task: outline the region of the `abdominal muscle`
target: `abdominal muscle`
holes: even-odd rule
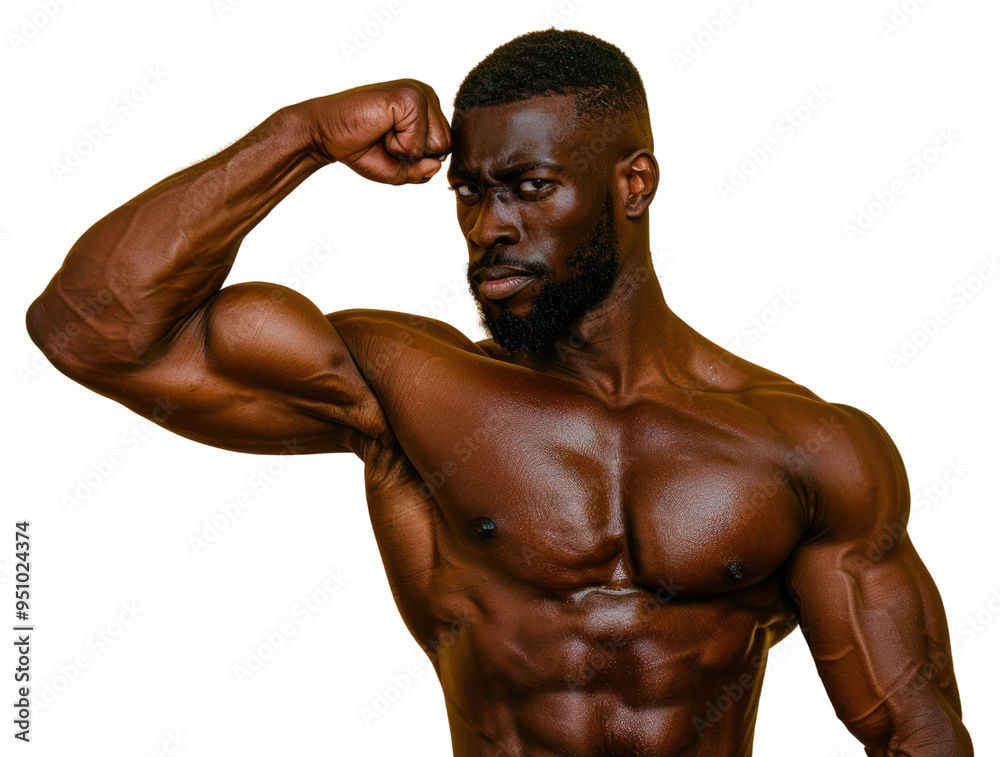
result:
[[[575,755],[579,757],[610,757],[614,755],[749,755],[758,699],[768,649],[795,626],[774,585],[761,585],[728,595],[699,599],[596,586],[566,593],[564,597],[548,597],[500,582],[488,582],[490,597],[467,595],[477,605],[474,615],[452,625],[449,640],[432,653],[445,694],[455,752],[460,757],[476,755]]]

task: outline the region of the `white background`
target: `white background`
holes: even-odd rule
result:
[[[709,338],[836,401],[861,407],[882,422],[902,451],[916,501],[910,532],[946,603],[966,717],[980,755],[1000,753],[995,721],[999,582],[996,569],[997,339],[1000,281],[979,276],[983,258],[997,257],[999,6],[990,0],[908,1],[894,20],[891,0],[808,3],[784,0],[666,3],[604,1],[478,3],[420,1],[333,3],[189,0],[172,3],[9,1],[0,24],[4,129],[0,228],[6,287],[3,300],[5,461],[0,548],[0,625],[12,635],[13,522],[30,518],[33,548],[34,693],[52,701],[35,705],[31,745],[12,740],[12,644],[0,641],[1,753],[152,755],[179,735],[184,754],[449,754],[443,698],[429,666],[396,614],[367,518],[359,460],[349,456],[265,458],[214,450],[171,435],[66,379],[44,361],[23,330],[23,314],[79,235],[97,219],[157,180],[218,150],[284,104],[374,81],[412,76],[432,84],[447,105],[465,72],[497,45],[523,32],[553,25],[593,32],[624,48],[646,80],[662,180],[652,212],[652,243],[667,299],[675,311]],[[361,306],[434,314],[475,336],[481,332],[463,280],[466,251],[442,177],[420,187],[382,188],[334,166],[310,178],[249,236],[230,280],[288,281],[301,268],[299,289],[328,311]],[[759,755],[863,755],[862,749],[835,718],[799,632],[773,650],[758,718],[756,746]],[[907,191],[851,242],[843,227],[897,179]],[[737,192],[724,199],[718,185],[771,136],[779,146]],[[241,682],[233,671],[286,622],[294,630],[269,661]],[[214,517],[226,528],[197,555],[190,543]],[[790,135],[778,121],[802,105],[809,117]],[[374,720],[363,716],[380,693],[396,700]],[[323,595],[324,574],[339,569],[346,578],[335,593]],[[919,347],[902,365],[889,360],[908,337]],[[228,522],[222,508],[242,494],[251,504]],[[314,592],[326,602],[304,618],[299,601]],[[817,110],[806,105],[812,86],[833,93]],[[935,162],[916,172],[910,157],[926,151]],[[390,21],[359,38],[374,12]],[[938,129],[952,129],[953,143],[932,147]],[[945,315],[932,337],[921,336],[938,309]],[[782,293],[794,302],[782,314],[769,309]],[[965,283],[977,293],[963,300],[954,287]],[[718,36],[705,31],[728,9]],[[271,463],[270,484],[254,477]]]

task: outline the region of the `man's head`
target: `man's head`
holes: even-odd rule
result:
[[[467,75],[455,98],[452,160],[447,174],[457,197],[458,217],[470,251],[469,283],[491,337],[511,353],[542,350],[606,297],[615,282],[622,250],[629,256],[647,229],[645,211],[655,190],[657,170],[652,154],[652,138],[643,85],[636,69],[618,47],[581,32],[550,30],[523,35],[496,49]]]

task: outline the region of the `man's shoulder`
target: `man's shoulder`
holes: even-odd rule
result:
[[[741,401],[761,413],[787,440],[790,446],[828,464],[835,460],[845,464],[850,461],[874,456],[882,458],[895,455],[896,451],[885,429],[867,412],[851,405],[825,400],[804,386],[777,374],[768,372],[748,384],[739,394]]]
[[[391,392],[394,388],[409,387],[413,378],[424,370],[447,363],[454,365],[467,365],[467,360],[481,359],[487,355],[477,344],[455,327],[445,322],[423,316],[403,312],[372,309],[349,309],[327,314],[326,318],[340,337],[366,382],[382,391]]]
[[[743,393],[743,400],[763,413],[769,425],[778,430],[784,440],[783,461],[791,475],[805,485],[814,504],[812,528],[829,528],[841,534],[876,520],[895,520],[904,522],[908,511],[908,494],[905,469],[897,448],[881,424],[866,412],[850,405],[825,401],[804,387],[785,379],[758,383]]]
[[[382,351],[392,347],[405,349],[432,350],[443,347],[454,347],[466,351],[482,354],[484,350],[457,328],[443,321],[420,315],[397,311],[358,308],[348,309],[326,314],[327,319],[350,346],[360,349],[364,347],[374,347]]]
[[[843,492],[860,490],[903,476],[902,465],[898,451],[885,429],[868,413],[851,405],[825,400],[806,387],[782,375],[736,357],[729,364],[731,387],[725,387],[743,404],[759,413],[766,424],[777,431],[785,441],[786,452],[801,462],[803,469],[818,486]]]
[[[779,373],[763,367],[713,345],[715,349],[707,351],[694,371],[698,390],[726,393],[738,398],[740,402],[761,413],[773,425],[793,441],[813,435],[817,429],[837,430],[845,435],[837,437],[845,440],[853,436],[887,439],[883,429],[871,416],[859,409],[846,404],[827,401],[805,386]]]

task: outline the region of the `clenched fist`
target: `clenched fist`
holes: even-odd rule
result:
[[[430,86],[410,78],[353,88],[339,93],[306,101],[295,106],[307,119],[316,150],[330,160],[340,162],[368,179],[390,184],[419,183],[429,180],[441,167],[443,158],[451,151],[450,125],[441,110],[438,97]]]

